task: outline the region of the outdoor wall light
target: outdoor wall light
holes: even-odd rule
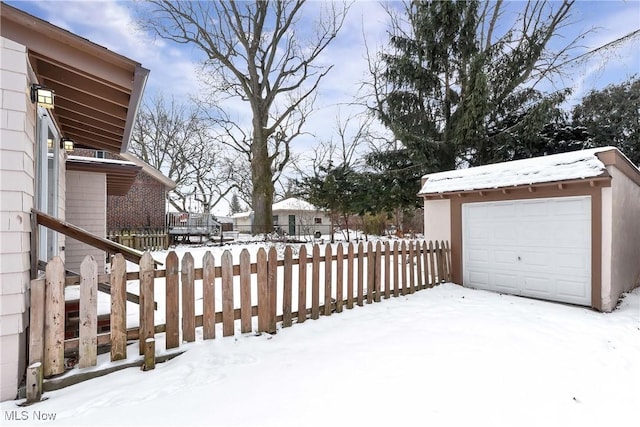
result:
[[[72,152],[74,149],[74,141],[68,138],[62,138],[61,141],[61,148],[65,148],[63,149],[67,152]]]
[[[54,108],[54,91],[44,86],[37,84],[31,84],[31,102],[34,103],[44,108],[50,109]]]

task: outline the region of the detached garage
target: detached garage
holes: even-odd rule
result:
[[[453,282],[474,288],[587,306],[603,311],[614,309],[621,294],[640,284],[640,171],[615,147],[592,149],[425,175],[420,193],[425,202],[425,235],[428,239],[449,240],[451,244]]]

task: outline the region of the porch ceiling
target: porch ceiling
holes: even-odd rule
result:
[[[124,196],[129,191],[142,167],[130,162],[121,162],[96,159],[97,158],[86,158],[73,156],[69,156],[66,162],[66,171],[84,171],[94,173],[105,173],[107,178],[107,195],[112,196]]]
[[[138,63],[67,31],[12,7],[2,3],[0,31],[3,36],[27,47],[30,63],[39,83],[55,90],[55,107],[51,112],[59,125],[63,136],[73,139],[76,146],[119,153],[126,152],[137,111],[149,72]]]

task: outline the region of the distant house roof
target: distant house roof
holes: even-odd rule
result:
[[[310,203],[298,198],[288,198],[273,204],[272,207],[272,211],[287,210],[310,211],[316,211],[320,209]]]
[[[272,205],[272,212],[283,211],[319,211],[323,210],[317,207],[316,207],[310,203],[298,198],[288,198],[283,200]],[[245,218],[251,216],[253,213],[252,209],[248,211],[237,213],[232,215],[231,218]]]
[[[423,195],[518,186],[607,176],[606,166],[600,159],[597,154],[607,151],[619,151],[614,147],[601,147],[596,148],[499,163],[464,169],[454,170],[430,174],[423,176],[424,183],[418,195]]]

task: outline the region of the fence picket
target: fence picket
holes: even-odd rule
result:
[[[80,307],[79,330],[79,354],[78,367],[83,368],[97,365],[97,285],[98,279],[97,264],[93,256],[86,256],[82,262],[80,268]]]
[[[399,270],[401,263],[399,256],[399,241],[394,241],[393,247],[394,271],[394,286],[393,293],[395,297],[399,297],[399,288],[400,284],[399,279]]]
[[[358,245],[358,271],[357,294],[357,306],[363,306],[364,281],[364,246],[361,241]]]
[[[447,240],[445,243],[446,244],[445,249],[445,261],[447,268],[447,273],[445,279],[447,282],[451,281],[451,273],[452,275],[451,268],[451,253],[449,243]]]
[[[180,341],[179,318],[179,262],[178,257],[175,251],[171,251],[166,258],[166,285],[165,289],[166,299],[165,303],[166,305],[165,310],[166,336],[165,340],[166,349],[176,348],[179,347]]]
[[[45,279],[36,279],[31,281],[30,290],[30,304],[29,335],[29,365],[36,363],[41,363],[44,359],[44,333],[46,310]]]
[[[343,247],[341,243],[338,243],[336,250],[336,312],[339,313],[343,311],[343,253]]]
[[[282,326],[283,328],[292,326],[292,263],[293,265],[292,256],[292,250],[291,246],[286,246],[284,253],[284,265],[283,288],[283,317]]]
[[[438,279],[436,283],[439,284],[442,282],[443,275],[444,275],[443,271],[442,252],[440,246],[439,241],[436,240],[435,243],[436,258],[437,264],[437,273]]]
[[[435,286],[437,282],[436,282],[435,257],[435,253],[432,240],[429,243],[429,252],[430,270],[431,276],[430,283],[430,287],[431,287]]]
[[[215,261],[214,257],[210,251],[206,251],[203,260],[203,339],[215,339]]]
[[[407,261],[409,280],[409,293],[411,294],[415,293],[415,279],[414,258],[415,254],[414,247],[414,242],[409,240],[408,245],[408,250]]]
[[[429,288],[429,278],[428,261],[428,257],[429,255],[427,242],[426,240],[422,242],[422,259],[424,267],[424,288]]]
[[[193,256],[189,251],[183,256],[182,263],[181,279],[182,291],[182,318],[183,340],[187,342],[191,342],[195,341],[195,302],[194,283],[195,279],[194,262]]]
[[[332,307],[332,265],[333,267],[332,258],[332,248],[330,244],[326,245],[325,252],[325,275],[324,280],[325,284],[324,289],[324,315],[329,316],[331,315]]]
[[[406,246],[406,242],[403,240],[401,244],[400,250],[400,254],[401,282],[401,294],[406,295],[408,290],[407,273],[407,266],[406,262],[407,256]]]
[[[151,255],[147,250],[143,255],[140,261],[140,305],[139,309],[140,319],[139,350],[140,355],[144,354],[145,348],[145,340],[148,338],[154,338],[155,331],[154,318],[154,288],[155,264]]]
[[[387,240],[384,244],[384,259],[385,273],[384,298],[389,300],[391,293],[391,277],[390,266],[391,252],[390,245]]]
[[[278,257],[276,248],[273,245],[268,252],[268,282],[269,304],[269,315],[268,332],[272,334],[276,333],[276,324],[277,292],[277,271]]]
[[[306,246],[300,246],[299,255],[299,268],[298,291],[298,314],[297,323],[303,323],[306,319],[306,305],[307,261],[307,251]]]
[[[376,302],[381,302],[381,254],[382,250],[381,241],[377,241],[374,256],[375,261],[374,278],[374,287],[375,291],[374,300]]]
[[[315,320],[319,318],[319,288],[320,252],[318,244],[314,244],[312,251],[312,303],[311,318]]]
[[[352,309],[354,305],[354,279],[354,245],[350,242],[347,249],[347,309]]]
[[[228,250],[224,250],[222,257],[222,302],[223,336],[234,336],[234,306],[233,283],[233,262],[231,252]]]
[[[127,358],[127,339],[126,316],[126,260],[122,254],[116,254],[113,258],[111,264],[111,273],[110,277],[111,295],[110,332],[111,343],[110,354],[111,362]]]
[[[416,242],[415,258],[416,268],[416,282],[417,290],[423,289],[422,274],[422,256],[420,242]]]
[[[267,253],[263,248],[259,248],[257,255],[257,275],[258,297],[258,332],[266,332],[269,327],[269,303],[268,280],[268,276]]]
[[[65,318],[64,281],[65,269],[63,263],[60,257],[56,256],[46,265],[46,278],[45,291],[46,295],[45,308],[46,312],[44,330],[44,363],[43,376],[47,377],[65,372],[64,371],[64,326]]]
[[[372,304],[373,300],[375,285],[375,254],[373,250],[373,243],[368,241],[367,248],[367,252],[366,256],[367,264],[367,304]]]
[[[240,252],[240,281],[241,303],[241,333],[246,333],[251,332],[252,326],[251,282],[251,273],[250,254],[246,248]]]

